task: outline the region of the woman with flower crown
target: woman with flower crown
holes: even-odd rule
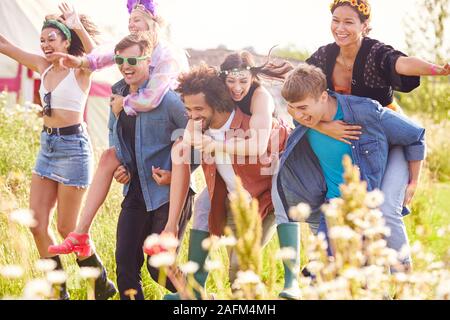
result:
[[[393,97],[393,91],[409,92],[420,85],[420,76],[445,76],[450,74],[450,67],[448,63],[442,66],[427,62],[419,58],[410,57],[388,45],[367,36],[370,30],[371,7],[368,0],[334,0],[330,7],[332,15],[331,30],[335,42],[319,48],[306,62],[321,68],[327,77],[328,88],[339,93],[371,98],[378,101],[381,105],[402,112]],[[412,165],[408,166],[401,147],[393,147],[390,152],[382,187],[386,199],[381,207],[387,225],[390,229],[391,233],[387,240],[389,247],[399,252],[404,246],[408,246],[408,239],[402,216],[409,211],[406,206],[410,203],[416,189],[418,181],[418,169]],[[344,123],[340,121],[322,122],[315,129],[338,140],[351,144],[350,140],[356,140],[360,134],[361,127]],[[411,267],[411,256],[402,257],[402,263],[407,270]]]
[[[184,52],[175,48],[162,38],[161,28],[163,21],[156,11],[156,7],[152,0],[129,0],[127,5],[130,15],[128,28],[130,33],[147,32],[151,39],[154,47],[151,58],[151,66],[150,79],[146,88],[138,94],[131,94],[124,98],[122,96],[113,94],[111,100],[112,111],[117,117],[122,110],[128,115],[132,116],[140,112],[147,112],[157,107],[169,89],[174,89],[177,85],[177,77],[180,72],[188,69],[187,57]],[[49,251],[61,254],[77,253],[81,260],[94,255],[94,249],[89,237],[89,231],[96,213],[105,200],[114,176],[117,181],[124,184],[128,183],[130,179],[129,173],[117,158],[114,148],[108,148],[101,157],[78,224],[74,231],[69,234],[62,244],[50,247]],[[65,54],[59,55],[64,65],[69,67],[87,68],[91,70],[97,70],[114,64],[114,56],[113,49],[105,48],[96,48],[93,52],[85,57],[77,57]],[[170,172],[159,168],[153,168],[153,177],[157,183],[162,185],[170,183]]]

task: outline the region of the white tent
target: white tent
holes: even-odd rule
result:
[[[41,54],[39,39],[43,21],[46,14],[58,13],[58,0],[1,0],[0,5],[0,33],[21,48],[27,51]],[[107,146],[107,122],[109,111],[110,85],[120,79],[120,74],[115,67],[111,67],[94,74],[93,83],[87,105],[86,119],[91,136],[95,146],[102,148]],[[36,102],[35,94],[39,86],[39,76],[13,60],[0,54],[0,91],[7,89],[12,99],[22,103],[27,101]],[[104,28],[96,21],[95,16],[99,12],[86,12],[81,10],[88,8],[85,3],[72,1],[77,7],[79,12],[89,14],[101,30],[103,40],[113,41],[120,39],[120,35],[112,34],[111,28]],[[116,10],[121,9],[126,20],[127,14],[124,4],[115,3]],[[125,26],[123,34],[127,31]]]

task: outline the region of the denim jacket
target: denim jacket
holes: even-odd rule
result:
[[[186,126],[188,120],[184,105],[180,99],[178,94],[170,89],[163,98],[159,106],[151,111],[138,113],[136,117],[135,148],[137,169],[146,206],[147,211],[152,211],[157,209],[169,201],[169,185],[159,186],[152,177],[152,166],[167,170],[171,170],[171,150],[173,142],[181,133]],[[127,166],[131,163],[131,156],[123,141],[121,125],[112,112],[110,112],[109,127],[110,146],[115,146],[117,157],[121,163]],[[113,86],[113,93],[123,95],[128,85],[122,80]],[[128,193],[129,185],[125,185],[123,191],[124,197]],[[144,85],[138,90],[143,90]]]
[[[367,182],[369,191],[380,187],[387,163],[389,148],[395,145],[404,147],[405,156],[407,161],[424,160],[426,151],[425,144],[425,129],[410,120],[406,117],[387,108],[383,108],[377,101],[366,98],[338,94],[330,91],[330,96],[335,97],[342,107],[345,123],[362,125],[362,133],[359,140],[352,141],[352,156],[354,164],[359,167],[361,179]],[[325,202],[325,197],[327,189],[324,177],[319,162],[306,137],[307,127],[299,125],[292,133],[288,139],[286,148],[281,158],[278,173],[273,177],[272,197],[277,214],[281,213],[288,214],[289,208],[301,202],[309,204],[311,208],[311,214],[307,221],[315,224],[319,222],[321,205]]]

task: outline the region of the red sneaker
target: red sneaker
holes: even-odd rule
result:
[[[49,253],[56,254],[66,254],[75,253],[79,256],[84,257],[88,257],[92,255],[92,250],[90,243],[89,234],[80,234],[71,232],[64,240],[61,244],[57,245],[51,245],[48,249]]]

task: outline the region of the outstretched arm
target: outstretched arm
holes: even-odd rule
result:
[[[135,112],[147,112],[157,107],[161,102],[163,98],[169,89],[174,89],[177,85],[177,78],[184,68],[183,64],[182,57],[177,57],[169,51],[165,51],[161,57],[152,57],[152,59],[156,58],[158,63],[151,69],[150,78],[147,87],[136,94],[131,94],[124,99],[124,109],[129,114]]]
[[[267,150],[272,127],[272,114],[275,108],[273,99],[269,92],[263,89],[255,91],[251,104],[251,110],[252,114],[249,125],[250,125],[251,134],[248,139],[236,138],[230,139],[223,142],[219,141],[215,141],[216,146],[216,150],[223,150],[227,153],[242,156],[262,156]]]
[[[399,57],[395,65],[396,72],[399,74],[409,76],[446,76],[450,75],[450,64],[448,63],[442,66],[431,63],[419,58],[415,57]]]
[[[24,65],[31,70],[42,74],[49,65],[48,61],[42,56],[35,54],[30,53],[23,50],[13,44],[0,33],[0,53],[4,54],[9,57],[15,60],[19,63]]]

